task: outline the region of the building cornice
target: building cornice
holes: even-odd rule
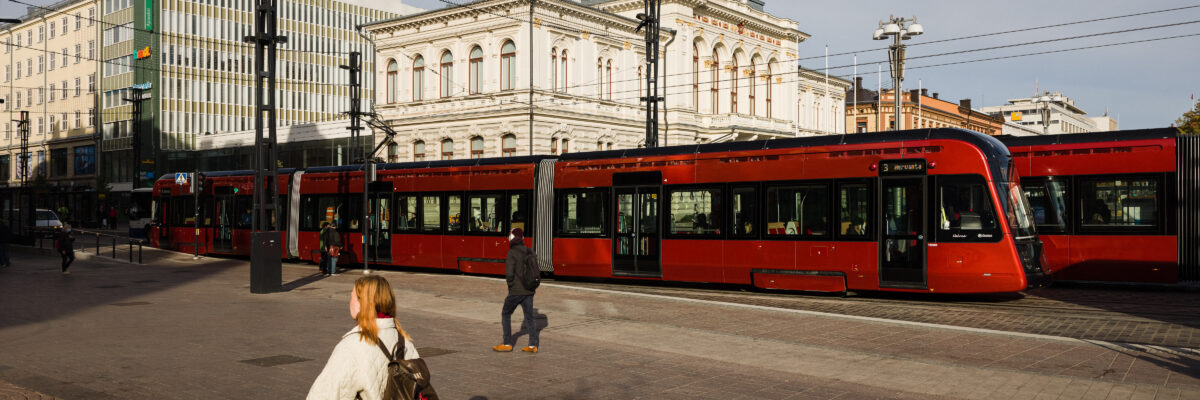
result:
[[[529,16],[527,12],[518,12],[509,14],[509,10],[529,8],[530,0],[483,0],[472,3],[430,11],[362,25],[362,28],[375,34],[388,34],[408,29],[421,29],[430,25],[455,23],[465,18],[495,18],[507,20],[507,25],[516,25],[525,24]],[[540,0],[535,3],[535,8],[544,12],[568,15],[578,18],[584,22],[594,23],[603,27],[614,27],[632,33],[639,23],[639,21],[606,11],[588,7],[567,0]],[[541,18],[535,15],[535,24],[542,26]],[[590,32],[600,36],[605,32]],[[586,32],[586,28],[580,30]]]
[[[785,25],[798,26],[797,22],[789,19],[777,17],[767,13],[751,9],[746,6],[746,11],[739,10],[729,7],[725,1],[705,0],[664,0],[663,3],[676,3],[685,5],[696,11],[702,11],[712,17],[716,17],[733,21],[744,21],[747,28],[764,32],[789,39],[796,42],[807,40],[811,36],[795,28],[782,26]],[[628,12],[644,9],[644,0],[615,0],[594,5],[595,8],[612,12]],[[764,20],[773,24],[763,23]]]

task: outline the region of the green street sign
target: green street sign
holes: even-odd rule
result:
[[[145,0],[145,30],[152,31],[153,29],[153,0]]]

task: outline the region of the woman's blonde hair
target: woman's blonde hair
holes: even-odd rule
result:
[[[396,328],[399,334],[406,339],[411,340],[411,338],[395,318],[396,314],[396,301],[391,286],[385,278],[377,275],[369,275],[357,279],[354,284],[354,289],[360,305],[359,312],[356,318],[362,340],[375,344],[379,343],[377,320],[379,313],[392,316]]]

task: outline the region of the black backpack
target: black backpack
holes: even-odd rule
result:
[[[522,275],[521,273],[522,284],[526,290],[532,291],[536,289],[540,286],[540,270],[536,254],[530,249],[525,258],[525,265],[526,269]]]
[[[438,400],[438,396],[430,383],[430,374],[426,363],[421,358],[410,360],[404,360],[405,344],[404,336],[400,336],[394,353],[389,352],[381,342],[377,343],[378,346],[388,360],[387,382],[381,398],[392,400]]]

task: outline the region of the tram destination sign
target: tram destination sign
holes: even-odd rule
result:
[[[885,160],[880,162],[880,175],[924,175],[926,172],[926,160],[922,159],[909,159],[905,160]]]

